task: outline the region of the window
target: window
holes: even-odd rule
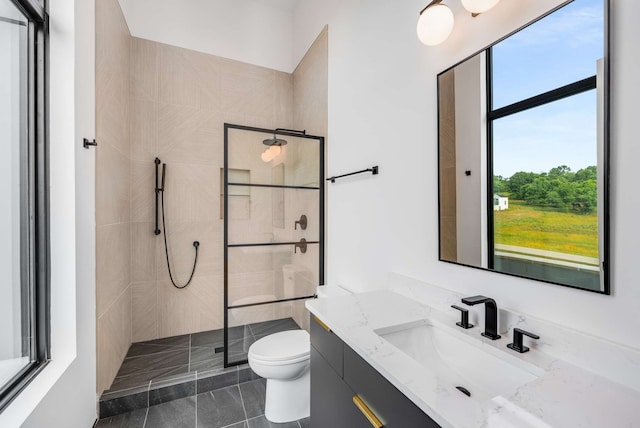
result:
[[[489,211],[489,267],[499,271],[555,282],[596,290],[600,290],[600,248],[598,222],[598,175],[599,155],[603,143],[598,138],[599,81],[597,64],[604,56],[604,18],[601,0],[586,0],[570,3],[545,19],[535,23],[487,50],[487,110],[491,196],[495,207]]]
[[[0,284],[0,393],[0,412],[13,399],[44,366],[49,358],[48,255],[48,221],[46,127],[45,53],[47,36],[46,26],[47,16],[41,3],[33,0],[0,0],[0,197],[4,203],[0,213],[0,270],[4,277]]]

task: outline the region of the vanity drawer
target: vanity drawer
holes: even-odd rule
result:
[[[354,394],[318,351],[312,345],[311,350],[311,404],[311,428],[371,428],[352,401]]]
[[[385,428],[435,428],[440,427],[401,392],[349,347],[344,346],[344,381],[367,405],[370,409],[382,422]]]
[[[323,322],[313,315],[311,315],[311,324],[310,328],[311,344],[324,358],[341,378],[343,375],[343,341],[333,333],[328,328]]]

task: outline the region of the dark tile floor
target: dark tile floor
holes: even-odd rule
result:
[[[247,428],[275,427],[288,428],[303,428],[309,426],[307,420],[286,424],[272,424],[264,418],[264,399],[265,381],[256,376],[247,365],[223,368],[223,353],[215,354],[215,348],[223,345],[223,330],[210,331],[138,343],[132,345],[110,390],[104,392],[100,402],[100,412],[103,417],[96,427],[140,428],[187,427],[206,428],[210,427]],[[238,360],[245,357],[250,345],[263,336],[277,332],[300,328],[291,318],[241,326],[230,329],[231,354]]]
[[[208,370],[223,369],[223,352],[215,353],[215,348],[224,346],[223,329],[215,330],[166,338],[132,344],[110,389],[104,393],[110,395],[122,391],[148,388],[150,384],[166,379],[170,379]],[[300,328],[291,318],[282,319],[229,328],[230,346],[230,361],[238,361],[245,360],[250,345],[260,338],[276,332]]]
[[[196,395],[175,400],[161,404],[100,420],[95,428],[250,428],[310,428],[310,419],[306,418],[298,421],[280,424],[269,422],[264,416],[264,406],[266,382],[263,378]]]

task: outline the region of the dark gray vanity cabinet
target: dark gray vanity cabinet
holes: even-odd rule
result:
[[[397,428],[435,428],[440,427],[379,373],[316,318],[312,316],[311,329],[311,428],[369,428],[374,427]],[[360,407],[355,404],[359,397]]]

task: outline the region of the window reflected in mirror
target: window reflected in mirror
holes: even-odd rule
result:
[[[608,274],[603,271],[608,254],[608,214],[605,177],[608,148],[606,77],[605,1],[600,0],[574,0],[565,4],[537,21],[438,75],[439,99],[439,180],[440,260],[447,261],[509,274],[609,294]]]

